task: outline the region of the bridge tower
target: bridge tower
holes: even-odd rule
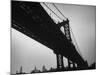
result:
[[[57,60],[57,68],[58,70],[62,70],[64,68],[63,57],[61,54],[56,54]]]
[[[58,25],[61,29],[62,25],[64,29],[64,33],[67,39],[71,42],[72,41],[70,33],[69,22],[68,18],[67,20],[64,21],[60,23],[58,23]],[[59,69],[63,69],[64,67],[63,56],[59,54],[56,54],[57,58],[57,68]],[[69,67],[70,67],[70,63],[68,63]],[[68,62],[70,61],[68,58]]]
[[[63,21],[64,25],[63,23],[64,31],[65,35],[68,41],[72,42],[70,31],[69,22],[68,18],[66,21]],[[68,59],[67,58],[68,62],[68,67],[71,68],[70,64],[70,60]],[[74,63],[73,62],[73,64],[74,64]]]

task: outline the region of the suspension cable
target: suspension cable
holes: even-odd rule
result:
[[[61,18],[52,10],[43,2],[44,5],[50,10],[61,20],[64,20]]]
[[[73,38],[73,40],[75,43],[76,47],[79,52],[80,55],[82,56],[82,55],[78,45],[77,43],[73,32],[71,27],[70,25],[70,30],[72,34]],[[82,58],[83,58],[84,57],[82,57]]]
[[[66,19],[66,18],[58,8],[53,2],[53,6],[59,11],[62,16]]]

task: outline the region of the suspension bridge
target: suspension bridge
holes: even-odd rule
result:
[[[70,64],[73,64],[73,68],[74,67],[77,69],[87,69],[88,67],[87,61],[84,60],[80,51],[77,44],[76,40],[74,40],[75,44],[74,46],[73,42],[73,38],[72,40],[71,35],[72,33],[74,38],[75,39],[72,29],[69,23],[70,23],[70,20],[64,16],[64,15],[55,4],[52,4],[56,9],[62,16],[64,18],[62,18],[51,9],[46,3],[42,3],[44,6],[48,8],[48,10],[49,10],[57,17],[61,20],[61,22],[55,23],[53,19],[51,17],[46,11],[43,7],[39,2],[32,2],[16,1],[12,1],[12,9],[11,11],[12,15],[11,19],[12,17],[11,25],[12,23],[11,27],[19,31],[33,39],[34,39],[44,45],[51,49],[56,54],[57,58],[57,69],[60,70],[58,71],[63,70],[64,66],[63,57],[67,57],[65,58],[68,59],[68,65],[70,68]],[[64,29],[64,35],[60,29],[62,26]],[[77,64],[77,66],[74,65]]]

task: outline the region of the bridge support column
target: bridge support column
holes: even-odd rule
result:
[[[58,70],[62,70],[64,68],[63,57],[62,55],[58,54],[56,54],[57,58],[57,68]]]

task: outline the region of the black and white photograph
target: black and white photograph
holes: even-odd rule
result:
[[[23,75],[39,73],[59,72],[70,71],[90,70],[95,70],[96,68],[96,6],[94,5],[89,5],[73,4],[61,3],[45,2],[27,1],[15,0],[11,0],[11,25],[10,29],[11,35],[10,33],[11,41],[11,75]]]

